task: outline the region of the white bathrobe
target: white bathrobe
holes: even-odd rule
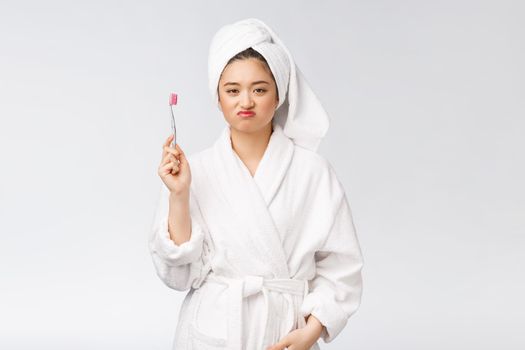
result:
[[[317,153],[294,144],[283,132],[282,128],[276,123],[267,148],[253,176],[231,147],[229,125],[224,130],[213,146],[198,153],[188,156],[192,175],[190,191],[190,207],[192,231],[190,240],[178,246],[169,237],[167,220],[169,204],[167,188],[162,184],[161,196],[149,242],[150,251],[157,274],[168,287],[181,291],[189,290],[180,311],[173,349],[263,349],[277,342],[291,331],[305,325],[304,317],[312,313],[326,327],[321,336],[325,342],[330,342],[341,332],[350,316],[358,309],[361,297],[363,260],[345,191],[328,161]],[[317,342],[311,349],[319,349]]]

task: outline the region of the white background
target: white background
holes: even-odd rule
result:
[[[0,2],[0,349],[141,349],[170,349],[183,293],[167,288],[156,275],[146,246],[161,183],[157,173],[162,144],[170,132],[168,96],[172,90],[180,94],[178,125],[181,146],[190,154],[210,146],[226,124],[207,91],[207,53],[212,35],[223,25],[247,17],[258,17],[271,26],[288,46],[298,64],[331,116],[331,127],[319,150],[332,163],[347,191],[365,260],[363,303],[341,334],[323,349],[525,349],[525,279],[525,187],[524,142],[525,116],[525,7],[522,1],[236,1],[4,1]]]

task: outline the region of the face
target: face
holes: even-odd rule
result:
[[[219,81],[218,92],[220,106],[225,118],[229,125],[237,131],[247,133],[254,133],[263,130],[268,127],[273,117],[278,104],[278,100],[277,89],[271,73],[266,67],[264,63],[254,58],[235,61],[226,66]],[[248,117],[238,113],[242,111],[247,111],[255,113]]]

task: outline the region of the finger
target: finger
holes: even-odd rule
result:
[[[184,155],[184,153],[179,144],[178,143],[175,145],[175,149],[179,152]]]
[[[163,164],[160,168],[164,171],[166,171],[166,173],[175,171],[178,172],[180,168],[179,169],[179,165],[172,161],[170,161],[164,165]]]
[[[167,163],[161,166],[161,167],[166,170],[170,170],[175,166],[179,167],[178,166],[175,162],[171,161],[168,161]]]
[[[171,171],[172,166],[169,162],[168,164],[160,166],[158,171],[159,173],[159,175],[164,176],[172,172]]]
[[[172,156],[170,154],[166,154],[162,160],[161,163],[161,165],[165,165],[171,161],[173,161]]]
[[[166,146],[165,145],[164,150],[167,153],[173,154],[178,157],[179,156],[181,152],[179,150]]]
[[[270,348],[268,349],[273,350],[283,350],[287,347],[283,344],[280,344],[278,343],[274,345]]]
[[[170,144],[174,136],[173,134],[170,134],[168,138],[166,140],[163,146],[170,146]]]
[[[161,160],[161,164],[165,164],[167,160],[170,160],[175,161],[178,163],[180,163],[179,157],[178,154],[179,153],[175,154],[169,151],[165,151],[163,154],[163,158]],[[165,148],[168,149],[170,148]]]
[[[289,347],[293,345],[290,337],[288,336],[286,336],[277,343],[281,346],[282,346],[282,349],[287,349],[287,347]]]
[[[179,145],[180,144],[176,144],[176,149],[179,153],[180,154],[179,159],[182,163],[186,164],[187,163],[187,159],[184,152]]]
[[[170,145],[170,144],[172,140],[174,135],[172,134],[171,133],[169,137],[168,137],[163,145],[163,150],[162,159],[166,154],[166,148],[171,148]]]
[[[268,350],[284,350],[286,348],[286,344],[283,342],[281,341],[269,347]]]

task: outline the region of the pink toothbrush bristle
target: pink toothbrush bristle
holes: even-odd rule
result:
[[[176,105],[177,103],[177,94],[175,93],[171,93],[170,96],[170,101],[169,99],[170,106],[172,105]]]

